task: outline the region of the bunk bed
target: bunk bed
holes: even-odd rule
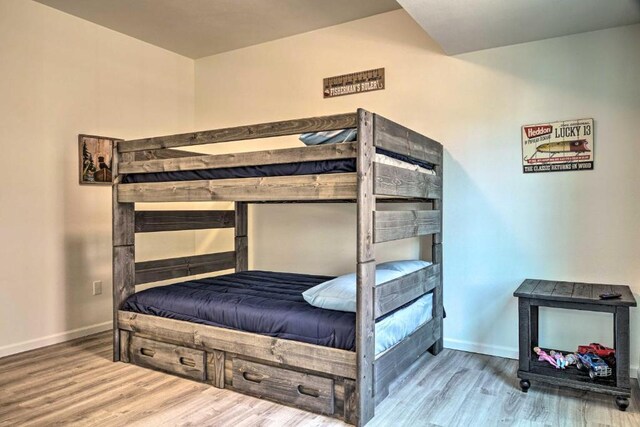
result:
[[[337,418],[356,425],[364,425],[373,417],[375,408],[390,392],[390,388],[430,353],[437,355],[442,349],[442,144],[380,116],[361,109],[352,113],[118,142],[113,157],[113,266],[114,360],[156,369]],[[316,309],[317,324],[328,324],[334,320],[352,325],[352,339],[331,343],[249,332],[235,325],[176,316],[169,310],[135,309],[145,302],[143,291],[136,295],[136,285],[233,269],[236,273],[207,279],[226,286],[249,289],[259,301],[275,300],[263,284],[272,282],[294,302],[287,305],[302,307],[299,315],[305,315],[298,293],[329,277],[248,271],[248,203],[280,203],[284,202],[351,202],[357,204],[356,291],[355,313],[327,314],[330,310]],[[232,251],[186,257],[140,262],[135,261],[135,233],[216,228],[235,228],[235,245]],[[356,142],[233,154],[205,155],[175,149],[182,147],[353,128],[358,129]],[[431,263],[410,273],[376,285],[375,243],[426,235],[432,235]],[[399,342],[377,353],[375,347],[376,322],[429,295],[430,318]],[[135,211],[136,202],[196,202],[201,201],[234,201],[234,210],[184,211]],[[380,152],[429,168],[430,173],[380,160]],[[191,293],[205,289],[202,281],[189,281],[175,286],[189,289]],[[238,175],[209,176],[200,174],[217,169],[231,170]],[[306,166],[316,163],[340,165],[335,169],[309,170]],[[265,165],[285,165],[278,173],[260,172]],[[395,202],[394,208],[377,210],[375,205]],[[299,287],[280,289],[279,285],[288,281]],[[164,299],[178,301],[180,297],[168,293]]]

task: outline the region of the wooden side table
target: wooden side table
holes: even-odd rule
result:
[[[527,392],[533,380],[560,386],[565,386],[577,389],[608,394],[615,396],[618,408],[623,411],[628,407],[630,394],[630,378],[629,373],[630,355],[629,308],[638,306],[629,286],[564,282],[526,279],[514,293],[519,305],[519,368],[518,375],[522,391]],[[591,379],[587,373],[570,366],[565,369],[557,369],[546,362],[538,361],[538,357],[532,350],[538,345],[538,315],[540,306],[558,308],[612,313],[614,321],[614,347],[616,351],[616,365],[610,377],[598,377]],[[608,300],[600,300],[599,295],[608,292],[616,292],[622,294],[621,298]]]

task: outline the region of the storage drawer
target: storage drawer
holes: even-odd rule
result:
[[[251,395],[266,398],[316,412],[327,414],[334,414],[334,381],[331,379],[270,366],[248,361],[234,357],[233,362],[233,388]]]
[[[205,353],[202,351],[185,347],[169,344],[133,336],[130,343],[130,361],[137,365],[158,369],[200,381],[206,380],[205,361]]]

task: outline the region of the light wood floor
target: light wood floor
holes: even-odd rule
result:
[[[127,364],[111,362],[110,334],[104,333],[70,342],[0,359],[0,426],[38,425],[131,426],[298,426],[345,425],[339,421],[172,376]],[[640,426],[640,391],[635,380],[631,405],[626,412],[617,411],[612,397],[542,386],[534,383],[528,394],[520,393],[516,376],[516,361],[462,352],[446,350],[422,366],[418,374],[411,378],[378,408],[371,426],[487,426],[497,425],[574,426]]]

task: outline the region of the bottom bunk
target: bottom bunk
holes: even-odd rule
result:
[[[118,313],[121,360],[170,373],[337,418],[357,424],[356,392],[355,313],[331,310],[311,306],[302,298],[302,292],[331,278],[322,276],[256,271],[247,271],[148,289],[135,294],[127,299]],[[439,340],[441,334],[438,316],[442,311],[433,309],[433,293],[428,293],[376,321],[376,358],[374,364],[374,397],[377,404],[387,396],[390,385]]]

